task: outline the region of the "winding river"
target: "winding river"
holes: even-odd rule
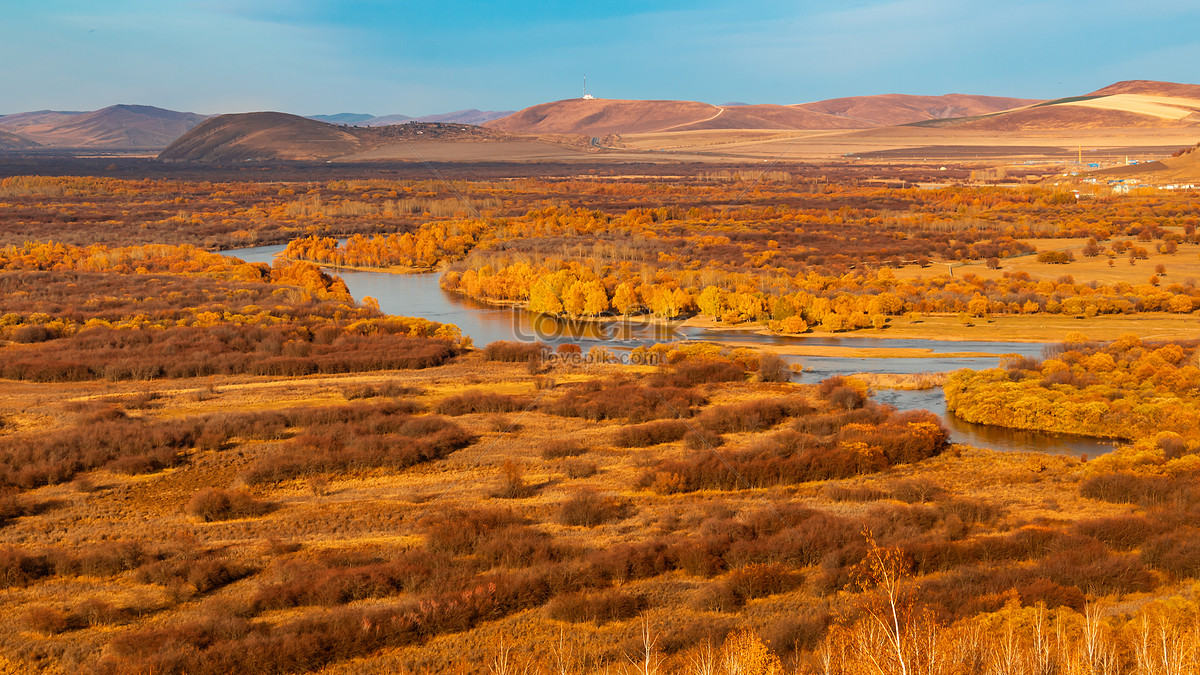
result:
[[[1008,342],[954,342],[919,339],[896,339],[855,337],[813,338],[761,335],[748,332],[732,336],[727,332],[698,328],[674,328],[642,324],[579,322],[560,320],[513,308],[492,306],[440,289],[438,273],[408,275],[346,270],[329,270],[343,278],[354,298],[375,297],[384,312],[457,325],[478,347],[497,340],[538,340],[553,345],[572,342],[585,350],[601,346],[615,351],[675,340],[736,340],[741,343],[869,348],[915,348],[931,350],[930,356],[891,358],[860,358],[817,356],[784,356],[789,361],[803,365],[800,382],[817,382],[832,376],[859,373],[941,373],[963,368],[982,369],[998,366],[1001,356],[1011,354],[1040,357],[1045,344]],[[941,387],[916,391],[880,389],[873,395],[876,400],[903,410],[928,409],[941,417],[954,442],[1006,451],[1030,451],[1092,457],[1112,451],[1113,444],[1100,439],[1017,430],[965,422],[948,413]],[[244,261],[270,263],[286,246],[274,245],[223,251]],[[995,355],[970,357],[941,356],[966,352]]]

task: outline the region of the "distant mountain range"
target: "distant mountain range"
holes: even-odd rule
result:
[[[161,149],[202,121],[207,116],[139,105],[115,105],[97,111],[83,112],[53,111],[48,110],[0,116],[0,130],[17,136],[36,145],[51,148],[142,149]]]
[[[556,145],[578,145],[581,141],[551,137],[569,135],[583,138],[589,146],[608,136],[730,130],[811,130],[848,131],[909,126],[991,132],[1200,127],[1200,85],[1135,80],[1120,82],[1088,94],[1049,101],[960,94],[921,96],[894,94],[850,97],[790,105],[729,103],[720,106],[692,101],[656,100],[570,99],[535,105],[517,112],[466,110],[420,117],[342,113],[305,117],[268,112],[256,117],[238,117],[228,129],[246,125],[258,140],[227,152],[213,144],[212,128],[204,144],[200,154],[207,158],[250,159],[262,150],[264,159],[278,155],[269,149],[274,139],[290,149],[282,155],[325,157],[377,148],[382,141],[373,136],[355,133],[351,130],[385,128],[401,124],[463,124],[486,127],[495,132],[540,138]],[[95,111],[38,111],[0,116],[0,150],[55,149],[104,149],[161,150],[181,140],[209,117],[139,105],[117,105]],[[447,135],[429,128],[430,136],[452,141],[479,142],[480,138],[459,133]],[[176,150],[171,156],[179,160],[189,153]],[[272,119],[282,126],[271,130]]]
[[[312,115],[307,117],[312,119],[335,124],[354,126],[384,126],[410,122],[439,122],[480,125],[486,122],[511,115],[515,111],[482,111],[475,109],[468,109],[448,113],[415,117],[400,115],[375,116],[361,113],[341,113],[329,115]]]
[[[184,112],[178,112],[150,106],[121,104],[94,111],[58,111],[46,110],[0,115],[0,150],[55,149],[162,150],[210,116]],[[376,116],[352,113],[310,116],[313,119],[338,125],[359,126],[383,126],[411,122],[437,122],[477,124],[509,115],[512,111],[482,111],[471,109],[436,115],[413,117],[402,115]]]
[[[861,129],[991,113],[1038,103],[1039,100],[953,94],[938,96],[920,96],[889,94],[834,99],[803,104],[787,105],[730,103],[719,106],[689,101],[644,101],[597,99],[570,99],[537,105],[484,125],[517,133],[580,133],[595,136],[714,129],[759,129],[814,130]]]
[[[439,122],[412,122],[382,126],[344,126],[279,112],[261,112],[223,115],[208,119],[171,144],[158,156],[165,161],[234,162],[255,161],[330,161],[396,159],[407,160],[433,159],[448,160],[490,156],[497,153],[528,158],[544,156],[552,150],[556,153],[580,153],[586,150],[578,141],[572,148],[568,138],[556,143],[554,139],[518,136],[474,125]],[[455,148],[449,156],[440,151]]]
[[[684,101],[641,101],[598,99],[570,99],[536,105],[484,125],[514,133],[573,133],[597,136],[723,129],[770,129],[815,130],[859,129],[911,125],[991,131],[1174,127],[1200,125],[1200,85],[1180,84],[1139,80],[1118,83],[1085,95],[1049,101],[959,94],[924,96],[893,94],[841,98],[793,105],[715,105]]]
[[[1053,100],[991,114],[919,123],[923,126],[948,126],[964,130],[1011,131],[1129,128],[1160,128],[1200,126],[1200,85],[1135,80],[1120,82],[1085,95]]]

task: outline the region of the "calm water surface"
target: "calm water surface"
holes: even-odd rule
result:
[[[619,350],[675,340],[730,340],[768,344],[847,347],[852,348],[911,348],[932,350],[929,356],[910,358],[857,358],[810,356],[784,356],[786,360],[804,366],[799,381],[811,384],[833,376],[860,373],[939,373],[965,368],[982,369],[996,367],[1002,355],[1013,354],[1040,358],[1044,344],[1003,342],[956,342],[916,339],[894,339],[853,337],[813,338],[761,335],[750,332],[733,334],[705,329],[563,321],[513,308],[495,307],[440,289],[438,273],[405,275],[344,270],[330,270],[343,278],[354,298],[375,297],[384,312],[455,324],[480,347],[496,340],[540,340],[551,345],[575,343],[585,350],[598,346]],[[941,417],[954,442],[1000,450],[1032,451],[1092,457],[1112,451],[1111,443],[1092,438],[1042,433],[967,423],[948,413],[941,387],[922,391],[878,390],[873,398],[902,410],[928,409]],[[286,246],[276,245],[225,251],[248,262],[270,263]],[[972,352],[995,355],[986,357],[945,357],[941,354]]]

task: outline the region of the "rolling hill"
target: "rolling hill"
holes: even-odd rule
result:
[[[38,144],[28,139],[16,134],[0,130],[0,151],[18,150],[27,149],[38,147]]]
[[[31,127],[36,134],[39,130],[50,129],[66,123],[79,116],[87,113],[79,111],[63,111],[42,110],[4,115],[0,115],[0,129],[13,133],[21,134]]]
[[[1085,95],[1043,102],[1012,110],[979,116],[917,123],[926,126],[942,126],[968,130],[1005,132],[1010,131],[1129,128],[1166,128],[1200,126],[1200,86],[1194,85],[1140,80],[1120,82]]]
[[[0,118],[0,127],[52,148],[143,149],[162,149],[206,118],[202,115],[178,112],[149,106],[133,105],[117,105],[91,112],[73,112],[43,111],[10,115]]]
[[[380,127],[345,127],[280,112],[257,112],[223,115],[203,122],[166,148],[158,157],[165,161],[220,162],[421,160],[456,161],[524,160],[585,152],[582,139],[550,139],[520,136],[476,126],[435,122],[427,123],[414,122]]]
[[[847,129],[864,127],[862,122],[783,105],[742,105],[726,107],[691,101],[655,100],[567,99],[533,106],[503,118],[485,123],[486,127],[517,133],[545,133],[578,134],[601,137],[611,134],[627,134],[714,129]]]
[[[311,160],[346,154],[359,150],[361,143],[354,130],[315,120],[279,112],[256,112],[216,116],[204,121],[173,142],[160,153],[159,158],[165,160],[183,160],[209,162],[283,160]]]
[[[926,120],[984,114],[1030,105],[1038,100],[954,94],[942,96],[888,95],[841,98],[794,105],[750,104],[728,104],[721,106],[689,101],[651,101],[592,99],[570,99],[537,105],[489,123],[488,127],[523,133],[579,133],[594,136],[714,129],[841,130],[891,126]]]
[[[795,105],[794,107],[859,121],[868,125],[893,126],[929,120],[975,116],[1028,106],[1041,102],[1041,100],[957,94],[930,96],[895,94],[839,98]]]

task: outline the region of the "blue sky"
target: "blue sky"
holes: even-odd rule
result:
[[[89,110],[116,103],[138,103],[204,113],[275,110],[306,114],[344,112],[422,115],[468,108],[506,110],[579,95],[583,75],[596,97],[686,99],[710,102],[795,103],[842,96],[884,93],[943,94],[949,92],[1047,98],[1081,94],[1125,78],[1200,82],[1200,4],[1193,0],[1119,1],[848,0],[841,2],[730,0],[568,2],[433,0],[2,0],[0,7],[0,114],[40,109]]]

